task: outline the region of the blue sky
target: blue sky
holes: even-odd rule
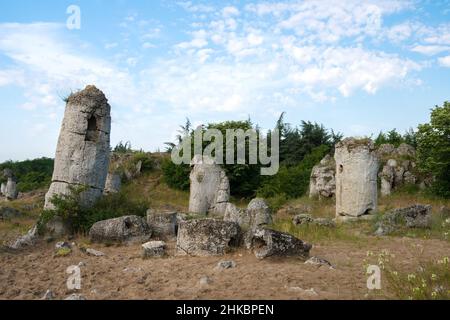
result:
[[[133,147],[153,151],[164,148],[163,142],[173,140],[178,126],[188,117],[196,124],[227,120],[251,119],[265,129],[271,128],[282,111],[287,112],[286,120],[294,125],[303,120],[315,121],[348,135],[368,135],[395,128],[402,131],[428,121],[430,107],[450,99],[450,1],[405,1],[399,0],[353,1],[157,1],[94,0],[84,1],[45,1],[17,0],[0,2],[0,161],[53,156],[65,105],[61,98],[89,84],[94,84],[106,93],[112,108],[112,146],[121,141],[131,141]],[[69,16],[66,11],[70,5],[78,5],[81,11],[81,30],[69,30],[65,24]]]

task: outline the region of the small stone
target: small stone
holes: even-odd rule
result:
[[[102,252],[91,248],[87,248],[86,251],[87,254],[89,255],[99,257],[104,256],[106,255]]]
[[[325,218],[317,218],[313,220],[313,224],[315,224],[319,226],[328,227],[332,228],[336,227],[336,223],[333,220]]]
[[[58,241],[55,245],[55,249],[57,250],[65,248],[67,249],[71,249],[71,247],[70,243],[63,241],[59,242]]]
[[[204,276],[200,278],[199,283],[200,285],[205,286],[203,285],[208,285],[212,282],[210,278],[206,276]]]
[[[79,294],[71,294],[71,295],[64,299],[65,300],[86,300],[86,299],[83,295]]]
[[[236,263],[234,261],[230,260],[223,260],[218,263],[215,269],[221,271],[227,269],[234,268],[236,267]]]
[[[307,264],[322,266],[327,266],[331,269],[335,269],[335,267],[328,261],[324,259],[317,257],[313,256],[304,263]]]
[[[143,258],[156,257],[163,257],[165,254],[165,250],[166,246],[165,242],[161,241],[151,241],[142,245],[142,254]]]
[[[309,223],[313,221],[314,220],[310,214],[299,214],[295,216],[294,216],[293,220],[293,224],[296,225],[300,225]]]
[[[51,290],[47,290],[42,299],[43,300],[54,300],[55,298],[54,294]]]

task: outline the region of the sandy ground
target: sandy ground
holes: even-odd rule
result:
[[[450,253],[450,246],[448,242],[436,240],[421,240],[406,238],[372,238],[359,244],[343,242],[314,246],[311,255],[322,257],[330,261],[337,269],[332,269],[305,264],[297,258],[275,258],[259,260],[250,252],[240,249],[221,257],[197,257],[175,256],[175,241],[169,241],[168,257],[142,260],[140,245],[126,246],[113,246],[91,245],[105,253],[105,257],[92,257],[75,247],[72,253],[65,257],[54,257],[54,243],[41,243],[36,247],[19,253],[2,250],[0,254],[0,299],[40,299],[48,289],[53,291],[57,299],[63,299],[72,292],[67,289],[66,282],[69,275],[65,273],[68,266],[84,263],[81,269],[82,280],[80,293],[88,299],[336,299],[356,299],[389,298],[389,293],[384,290],[376,295],[367,295],[366,281],[367,277],[364,273],[364,261],[368,250],[376,252],[387,249],[396,256],[396,261],[407,270],[417,268],[419,261],[438,259]],[[220,271],[214,269],[220,260],[235,260],[237,268]],[[206,276],[210,279],[210,283],[201,285],[199,279]],[[318,294],[313,294],[303,291],[312,288]]]

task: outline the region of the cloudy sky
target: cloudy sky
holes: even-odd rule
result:
[[[394,0],[360,1],[198,1],[127,1],[123,0],[53,1],[16,0],[0,1],[0,161],[53,156],[64,109],[62,98],[88,84],[94,84],[106,93],[112,107],[112,146],[121,141],[131,141],[133,147],[153,151],[174,138],[177,127],[188,116],[194,124],[235,119],[251,119],[265,129],[272,128],[281,111],[286,111],[288,123],[297,124],[302,120],[316,121],[347,135],[367,135],[394,128],[402,131],[427,121],[430,108],[450,98],[450,1],[406,1]],[[67,7],[77,4],[81,11],[81,26],[80,30],[67,28]]]

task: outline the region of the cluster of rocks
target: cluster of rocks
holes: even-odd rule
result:
[[[401,186],[408,184],[420,184],[421,187],[425,187],[429,181],[421,181],[416,173],[416,164],[414,160],[416,155],[415,149],[410,145],[403,143],[397,148],[391,144],[381,144],[376,150],[373,144],[369,139],[362,139],[348,138],[336,145],[336,152],[334,160],[330,155],[326,155],[317,165],[313,167],[310,178],[309,197],[330,198],[336,195],[336,178],[344,169],[344,163],[336,164],[336,159],[342,162],[346,157],[347,181],[362,178],[356,185],[367,186],[364,182],[366,179],[362,175],[366,172],[370,174],[369,182],[373,180],[376,166],[381,184],[380,192],[382,196],[390,195],[392,191]],[[375,163],[375,159],[378,159],[378,167]],[[364,148],[354,148],[351,146],[362,147]],[[373,186],[373,182],[368,184]],[[346,193],[349,191],[341,190]],[[366,152],[366,156],[362,155]]]
[[[0,188],[0,194],[4,197],[9,201],[17,199],[18,195],[17,182],[16,178],[13,173],[12,170],[8,169],[4,169],[3,172],[3,177],[8,181],[1,183]]]
[[[390,211],[384,214],[381,219],[376,225],[376,229],[375,234],[379,236],[389,235],[403,228],[431,228],[432,222],[432,207],[429,205],[423,205],[417,204],[412,206],[404,208],[396,209]]]
[[[382,196],[386,196],[390,195],[392,191],[403,185],[408,184],[413,185],[419,182],[416,172],[416,164],[413,159],[415,159],[415,151],[413,147],[406,144],[402,144],[397,148],[390,144],[383,144],[378,148],[377,153],[379,157],[383,162],[384,164],[379,175],[381,183],[381,187],[380,191]],[[426,183],[423,180],[422,183]]]

